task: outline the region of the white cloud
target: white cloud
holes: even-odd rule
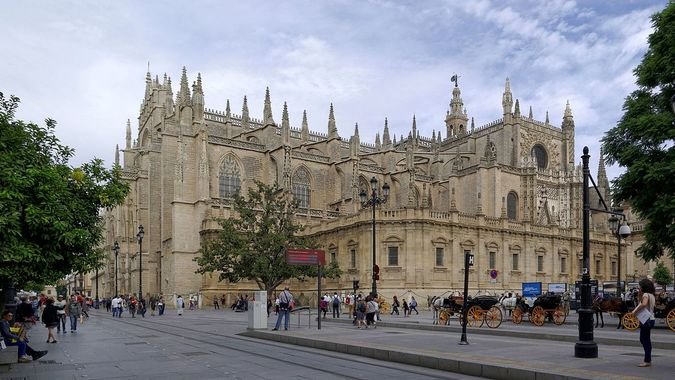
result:
[[[202,72],[207,107],[222,109],[229,98],[233,112],[240,113],[243,95],[247,95],[252,116],[261,117],[265,87],[270,85],[275,119],[280,122],[283,102],[287,100],[292,124],[299,127],[303,108],[308,111],[310,128],[325,133],[329,103],[334,102],[340,136],[349,137],[358,121],[362,141],[372,141],[388,116],[392,133],[407,136],[415,113],[419,130],[425,135],[444,129],[443,119],[451,97],[450,75],[458,72],[465,106],[478,127],[502,116],[501,99],[505,77],[510,77],[514,96],[520,99],[522,112],[533,106],[535,117],[543,120],[548,109],[552,124],[560,123],[566,99],[571,101],[577,127],[577,156],[583,145],[599,146],[600,137],[620,119],[622,101],[634,88],[632,70],[646,50],[646,39],[651,30],[649,16],[663,7],[663,0],[622,3],[618,7],[614,2],[516,1],[415,2],[376,0],[361,2],[347,0],[330,3],[294,0],[276,4],[260,1],[223,3],[200,0],[186,5],[176,0],[161,4],[126,1],[111,3],[12,3],[3,7],[2,22],[9,59],[0,60],[0,91],[21,96],[20,117],[38,121],[50,116],[59,122],[57,134],[77,151],[75,165],[96,156],[112,161],[115,142],[123,144],[125,119],[130,118],[134,127],[144,89],[144,79],[148,60],[154,75],[171,74],[176,93],[181,67],[186,64],[191,82]]]

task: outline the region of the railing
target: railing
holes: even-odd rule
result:
[[[300,327],[301,321],[301,313],[306,312],[307,312],[308,318],[308,328],[311,327],[312,308],[308,306],[301,306],[303,307],[298,307],[291,310],[290,312],[293,313],[297,313],[298,317],[298,328]]]

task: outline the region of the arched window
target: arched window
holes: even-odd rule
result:
[[[513,220],[517,220],[518,218],[518,198],[517,194],[513,191],[512,191],[508,193],[507,198],[507,215],[508,219]]]
[[[538,169],[544,169],[547,167],[548,161],[548,156],[545,148],[540,144],[535,144],[537,145],[534,145],[531,151],[531,156],[536,159]]]
[[[240,174],[240,170],[236,161],[232,155],[228,155],[221,166],[219,174],[219,192],[220,198],[231,198],[239,194],[241,185]]]
[[[310,178],[309,173],[305,167],[300,167],[294,174],[292,178],[292,193],[297,201],[298,200],[300,208],[309,208],[311,204],[310,193]]]

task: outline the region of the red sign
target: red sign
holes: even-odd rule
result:
[[[325,265],[325,251],[321,250],[305,249],[287,249],[286,260],[287,264],[292,265]]]

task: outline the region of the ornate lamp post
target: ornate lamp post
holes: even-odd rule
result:
[[[376,221],[375,212],[376,206],[386,203],[387,199],[388,199],[390,187],[385,182],[380,192],[377,186],[379,181],[373,176],[370,181],[372,191],[369,197],[363,189],[359,195],[363,208],[372,207],[372,261],[373,265],[372,270],[372,289],[371,296],[376,297],[377,295],[377,281],[379,278],[379,268],[376,263]]]
[[[138,296],[140,300],[142,297],[142,245],[144,234],[144,227],[141,225],[139,225],[138,230],[137,237],[139,244],[139,291]]]
[[[619,218],[617,214],[613,214],[609,219],[609,223],[611,231],[617,238],[617,284],[616,295],[620,297],[622,293],[621,274],[621,240],[627,238],[631,233],[630,227],[626,224],[624,215],[623,218]],[[616,211],[620,212],[621,210]]]
[[[118,274],[118,254],[119,256],[120,247],[117,241],[115,241],[113,246],[113,250],[115,254],[115,294],[113,295],[117,296],[118,294],[118,282],[117,278]]]

